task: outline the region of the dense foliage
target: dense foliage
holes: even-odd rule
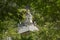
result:
[[[13,40],[60,40],[60,0],[0,0],[0,40],[4,40],[2,39],[5,38],[7,36],[12,36]],[[24,18],[22,15],[25,15],[20,12],[21,10],[22,9],[26,7],[28,5],[29,6],[31,11],[34,18],[34,22],[35,20],[40,30],[39,32],[31,32],[30,35],[23,35],[23,37],[19,34],[16,32],[17,28],[17,23],[22,21]]]

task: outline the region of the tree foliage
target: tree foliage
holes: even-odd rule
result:
[[[11,36],[12,36],[13,40],[60,40],[60,0],[0,0],[0,39],[3,40],[4,37],[8,35]],[[20,12],[22,8],[23,9],[27,6],[29,6],[31,11],[34,18],[34,22],[35,20],[37,24],[40,30],[40,31],[35,33],[33,32],[30,33],[30,35],[23,37],[22,38],[20,34],[17,34],[16,30],[17,26],[17,23],[22,21],[23,20],[25,19],[23,17],[24,13],[23,15],[24,11],[23,13]],[[7,31],[7,32],[6,33],[6,31]],[[14,35],[14,33],[15,33],[15,34]]]

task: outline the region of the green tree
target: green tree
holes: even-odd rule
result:
[[[29,39],[34,40],[60,40],[60,0],[0,0],[0,39],[2,40],[2,38],[8,35],[10,35],[14,38],[17,38],[15,39],[18,40],[24,40],[24,39],[29,40]],[[28,5],[30,7],[32,14],[34,18],[34,22],[35,20],[36,22],[39,27],[40,31],[36,33],[31,33],[31,35],[27,35],[30,37],[26,37],[23,39],[19,38],[21,37],[19,36],[18,35],[16,32],[17,23],[20,21],[22,21],[24,18],[21,16],[25,14],[23,14],[19,11],[27,6]],[[8,31],[6,34],[5,31]],[[14,40],[16,40],[14,39],[12,39]],[[19,10],[18,11],[18,9],[19,9]],[[14,33],[16,34],[13,34]]]

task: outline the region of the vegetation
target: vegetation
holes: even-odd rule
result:
[[[3,40],[6,36],[10,36],[14,39],[12,40],[60,40],[60,0],[0,0],[0,40]],[[21,34],[19,34],[16,32],[17,28],[17,23],[22,21],[24,18],[22,15],[25,15],[20,12],[21,10],[22,9],[26,7],[27,6],[29,6],[31,10],[32,14],[34,18],[34,21],[36,21],[36,23],[38,26],[40,31],[38,32],[32,32],[28,35],[23,36],[25,35],[21,36]]]

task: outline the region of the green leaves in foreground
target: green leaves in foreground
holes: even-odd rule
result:
[[[60,40],[60,0],[0,0],[0,40],[4,40],[2,39],[8,36],[11,36],[13,40]],[[35,21],[40,31],[38,32],[30,32],[30,34],[25,36],[20,34],[18,34],[16,30],[17,30],[17,23],[22,22],[23,21],[25,16],[24,17],[24,12],[20,12],[22,8],[23,9],[28,5],[30,7],[32,15],[33,15],[33,21]]]

